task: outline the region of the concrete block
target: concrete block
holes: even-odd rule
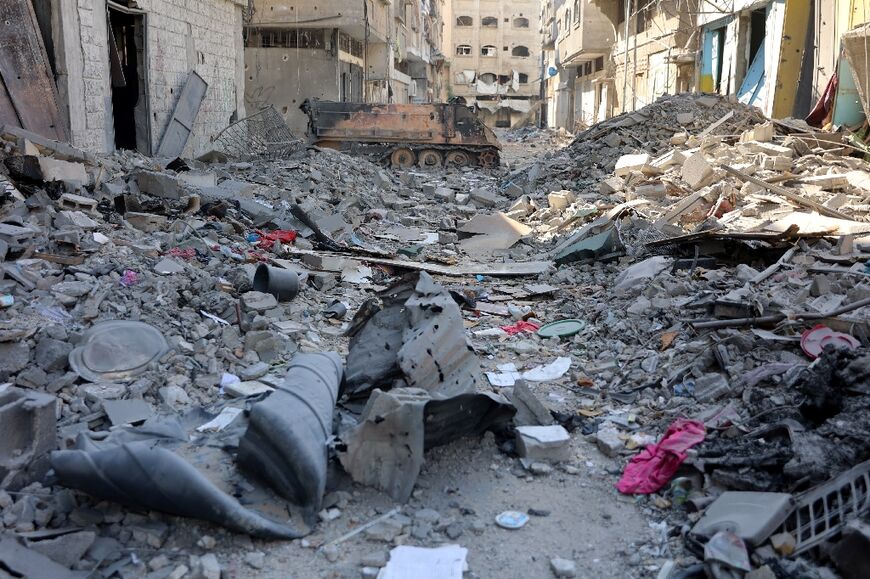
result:
[[[773,156],[784,156],[792,159],[794,152],[791,148],[778,145],[771,143],[752,141],[739,143],[737,146],[739,152],[745,155],[762,154]]]
[[[615,177],[610,177],[602,181],[599,186],[601,194],[608,195],[623,191],[625,184],[622,178],[614,176]]]
[[[825,190],[829,190],[847,187],[849,184],[849,180],[846,174],[826,174],[800,178],[800,182],[804,184],[813,185],[817,186]]]
[[[74,194],[64,193],[58,201],[58,207],[60,210],[81,211],[94,213],[96,211],[98,203],[96,200]]]
[[[443,187],[439,187],[434,190],[432,196],[437,200],[449,202],[453,202],[456,196],[456,192],[452,189]]]
[[[199,171],[187,171],[179,174],[178,177],[182,182],[193,187],[214,187],[217,183],[216,173]]]
[[[0,387],[0,488],[20,488],[43,476],[48,469],[47,453],[56,448],[57,441],[56,397],[42,393],[6,385]]]
[[[315,270],[333,272],[341,272],[355,265],[359,265],[359,263],[353,260],[340,257],[314,254],[303,254],[302,259],[303,263],[308,267]]]
[[[698,190],[711,182],[715,177],[715,173],[712,167],[701,153],[695,153],[685,160],[682,166],[681,175],[682,179],[694,190]]]
[[[625,177],[634,171],[647,172],[652,168],[650,164],[651,159],[649,154],[633,154],[631,155],[622,155],[617,161],[615,169],[615,175],[619,177]]]
[[[761,159],[760,165],[762,169],[785,172],[786,171],[790,171],[792,167],[792,160],[789,156],[780,155],[776,156],[760,155]]]
[[[40,170],[44,181],[74,181],[86,186],[89,182],[89,177],[83,164],[46,157],[39,157],[38,161]]]
[[[157,197],[168,199],[179,199],[182,195],[182,190],[178,178],[167,173],[163,173],[148,171],[142,171],[136,174],[136,179],[139,190],[143,193]]]
[[[493,192],[482,188],[478,188],[470,191],[470,197],[473,202],[480,206],[487,207],[495,207],[501,199]]]
[[[561,425],[550,425],[546,426],[521,426],[516,428],[516,441],[517,451],[520,457],[538,461],[552,461],[556,462],[570,460],[571,456],[570,439],[569,433]]]
[[[608,423],[608,424],[600,426],[595,435],[595,441],[600,451],[608,457],[615,457],[624,447],[624,442],[619,436],[619,432],[615,427]]]
[[[651,184],[645,185],[635,188],[633,197],[638,198],[660,200],[664,199],[667,194],[667,187],[661,183]]]
[[[254,381],[237,382],[230,384],[224,386],[224,392],[229,396],[238,398],[252,396],[267,392],[271,392],[275,389],[267,385],[262,382],[254,380]]]
[[[575,201],[576,197],[573,192],[564,190],[562,191],[553,192],[548,194],[548,202],[550,207],[561,211],[565,209]]]
[[[131,226],[146,233],[151,233],[167,229],[167,218],[163,216],[145,213],[132,212],[127,212],[124,217]]]
[[[739,140],[741,142],[768,142],[772,141],[775,134],[774,125],[770,121],[765,123],[756,125],[756,126],[742,133]]]

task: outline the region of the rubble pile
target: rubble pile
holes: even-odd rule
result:
[[[868,345],[870,310],[870,166],[834,134],[813,132],[795,121],[766,121],[753,109],[713,96],[679,95],[592,127],[567,146],[528,164],[528,144],[551,147],[551,135],[525,132],[506,142],[503,153],[516,170],[391,170],[330,150],[310,147],[273,160],[233,161],[215,153],[196,160],[149,158],[127,152],[97,158],[21,131],[3,128],[0,183],[0,436],[0,505],[4,532],[0,568],[14,558],[61,572],[99,569],[104,575],[215,576],[235,564],[257,569],[272,565],[264,539],[289,538],[313,566],[353,562],[351,576],[376,576],[378,569],[442,551],[457,565],[483,566],[479,544],[494,532],[512,550],[534,535],[535,522],[559,507],[499,502],[492,488],[473,506],[463,496],[474,485],[433,478],[433,471],[492,473],[491,485],[551,483],[554,497],[604,482],[611,499],[630,494],[651,525],[648,535],[628,538],[609,572],[641,577],[697,572],[816,577],[861,565],[845,546],[861,542],[868,466]],[[824,537],[801,526],[835,486],[862,493]],[[532,572],[570,576],[595,564],[551,549]],[[476,463],[443,468],[470,443]],[[762,505],[729,527],[737,505]],[[369,543],[394,546],[389,555],[355,550]],[[440,512],[430,503],[445,494]]]

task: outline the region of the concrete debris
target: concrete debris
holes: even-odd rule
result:
[[[845,576],[860,576],[866,510],[855,508],[824,537],[798,532],[793,519],[835,510],[823,490],[870,460],[870,269],[870,165],[850,149],[791,121],[768,121],[756,109],[713,95],[680,94],[589,127],[572,140],[539,128],[504,133],[501,168],[432,167],[441,154],[430,150],[426,167],[391,168],[326,148],[263,142],[263,149],[214,151],[200,160],[151,158],[128,151],[94,157],[45,139],[0,132],[0,529],[0,569],[12,574],[63,577],[78,571],[105,576],[220,577],[248,568],[264,574],[288,574],[284,557],[319,576],[418,576],[461,577],[466,556],[475,576],[506,575],[480,552],[497,544],[513,554],[546,538],[547,548],[517,566],[516,576],[651,576],[695,570],[816,577],[828,561]],[[683,453],[656,452],[653,460],[683,463],[659,493],[618,501],[612,487],[630,457],[655,441],[679,415],[705,424],[705,440]],[[490,518],[505,510],[540,514],[509,534]],[[280,552],[249,537],[300,538]],[[571,334],[537,333],[545,324],[574,322]],[[446,568],[417,569],[432,547]],[[306,361],[305,379],[290,379]]]

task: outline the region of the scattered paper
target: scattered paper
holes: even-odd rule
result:
[[[539,382],[549,381],[557,379],[564,375],[570,368],[572,360],[568,357],[560,357],[549,364],[543,366],[539,366],[528,371],[523,374],[523,378],[527,380]]]
[[[208,312],[201,310],[200,313],[204,316],[214,321],[220,325],[230,325],[230,322],[226,320]]]
[[[425,548],[401,545],[390,550],[390,560],[378,575],[378,579],[462,579],[463,573],[467,566],[466,561],[468,550],[455,544],[434,548]]]
[[[570,368],[572,360],[568,357],[560,357],[550,363],[533,368],[525,372],[518,372],[515,365],[511,363],[498,366],[499,372],[486,372],[487,377],[491,385],[499,387],[509,387],[514,385],[518,379],[523,379],[536,382],[542,382],[555,380],[563,376]]]
[[[196,428],[197,432],[217,432],[221,431],[229,425],[237,417],[244,411],[240,408],[228,407],[222,410],[214,419]]]

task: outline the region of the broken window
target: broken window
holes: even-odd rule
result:
[[[528,18],[521,17],[513,19],[513,26],[516,28],[529,28],[530,24]]]
[[[457,45],[456,50],[456,56],[470,56],[472,53],[472,47],[469,45]]]
[[[485,45],[481,47],[481,56],[488,57],[495,57],[497,54],[497,48],[492,45]]]
[[[526,57],[530,56],[530,50],[525,46],[520,45],[513,48],[512,51],[512,56],[519,57]]]
[[[595,60],[594,70],[597,72],[603,70],[604,66],[604,57],[600,57]]]
[[[494,84],[498,78],[496,74],[492,73],[484,73],[478,76],[478,78],[481,81],[488,84]]]
[[[249,28],[245,45],[249,48],[306,48],[321,49],[325,48],[325,31],[321,29],[292,29],[278,30]],[[358,52],[362,53],[361,45]],[[351,54],[355,54],[348,50]]]
[[[518,82],[521,84],[527,84],[529,80],[529,78],[528,74],[523,73],[519,73],[518,76]]]
[[[574,0],[574,16],[573,20],[575,23],[579,23],[581,11],[580,0]]]
[[[473,18],[470,16],[459,16],[456,20],[456,25],[460,27],[469,27],[473,25]]]
[[[652,0],[636,0],[637,11],[636,18],[636,33],[639,34],[645,31],[649,28],[651,23],[653,6],[652,5]]]
[[[481,27],[496,28],[498,25],[498,19],[495,17],[484,17],[481,21]]]

